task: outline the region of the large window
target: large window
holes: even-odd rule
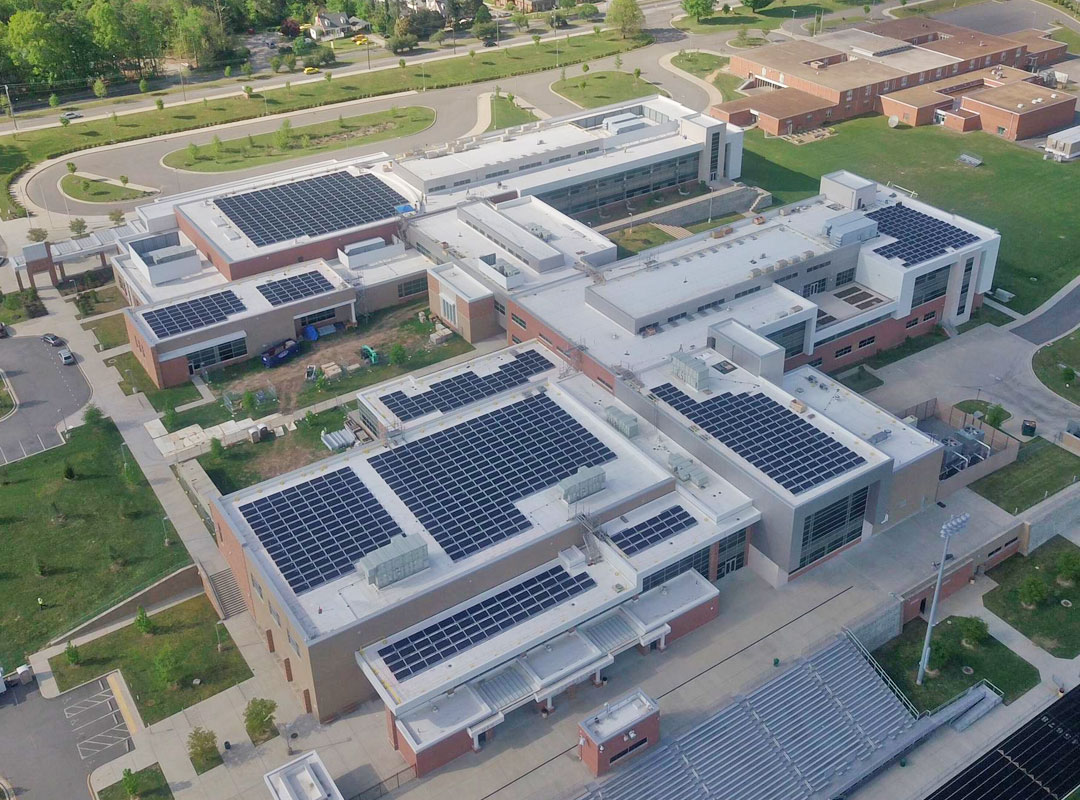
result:
[[[827,284],[827,278],[822,278],[803,285],[802,296],[807,298],[825,291]]]
[[[452,325],[457,325],[457,308],[455,302],[444,297],[441,301],[442,316],[444,320]]]
[[[945,295],[948,283],[950,267],[946,266],[915,278],[912,302],[913,308],[936,299]]]
[[[643,581],[643,591],[647,591],[691,569],[695,570],[708,580],[709,573],[709,555],[710,547],[706,547],[645,577]]]
[[[840,287],[846,284],[853,282],[855,277],[856,268],[852,268],[840,271],[836,273],[835,280],[835,286]]]
[[[768,335],[768,338],[785,349],[785,358],[791,358],[802,353],[804,348],[805,330],[805,321],[792,326],[780,330]]]
[[[198,370],[219,363],[247,355],[246,336],[241,338],[191,353],[187,355],[189,371],[192,374]]]
[[[524,320],[519,317],[515,314],[511,313],[511,318],[515,324],[524,329],[528,327]]]
[[[336,309],[328,309],[300,317],[297,323],[302,327],[333,319],[336,317]]]
[[[746,534],[746,528],[738,532],[727,537],[719,542],[718,553],[718,568],[717,575],[718,579],[745,566]]]
[[[965,264],[962,281],[957,310],[957,315],[962,315],[965,311],[975,258],[973,256],[968,258]]]
[[[427,277],[425,275],[398,284],[398,297],[402,298],[425,292],[427,291]]]
[[[538,198],[564,213],[575,213],[624,200],[697,179],[700,152],[652,164],[644,165],[619,174],[586,181],[539,195]]]
[[[802,568],[847,544],[858,539],[861,535],[869,488],[864,487],[851,495],[843,498],[807,516],[804,521],[801,554],[798,568]]]

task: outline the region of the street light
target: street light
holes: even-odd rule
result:
[[[938,573],[921,657],[918,670],[917,685],[922,685],[931,650],[930,644],[943,580],[946,562],[951,558],[948,551],[951,538],[964,530],[970,520],[970,514],[964,513],[957,516],[953,516],[941,526],[940,535],[944,542],[942,557],[938,565]]]

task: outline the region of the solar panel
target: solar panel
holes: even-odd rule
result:
[[[366,173],[354,176],[345,170],[330,174],[216,199],[213,203],[258,247],[302,236],[313,237],[393,217],[397,206],[407,204],[407,200],[374,175]]]
[[[864,463],[865,459],[767,396],[760,394],[734,394],[727,392],[698,403],[668,382],[652,390],[654,394],[792,493],[798,494]]]
[[[532,376],[553,368],[554,364],[534,350],[529,350],[516,356],[511,362],[501,365],[495,373],[481,377],[470,371],[431,384],[427,391],[410,397],[400,390],[379,398],[394,415],[404,422],[423,416],[434,411],[447,412],[514,387],[525,384]]]
[[[327,278],[316,270],[307,272],[268,282],[257,286],[260,293],[275,307],[287,303],[333,291],[334,287]]]
[[[918,264],[947,253],[950,248],[957,249],[979,240],[977,236],[939,219],[898,203],[866,214],[867,218],[877,221],[879,232],[895,238],[896,242],[876,248],[875,252],[887,258],[897,258],[903,260],[903,266]]]
[[[513,505],[516,501],[547,488],[583,467],[602,464],[616,457],[614,453],[546,395],[541,393],[376,455],[368,461],[455,562],[530,527],[527,518]]]
[[[691,527],[696,524],[695,518],[680,505],[675,505],[640,523],[617,532],[610,537],[613,543],[627,555],[632,555]]]
[[[573,577],[560,565],[520,582],[379,650],[379,655],[397,680],[403,680],[569,599],[594,586],[595,582],[586,572]]]
[[[230,315],[244,311],[246,307],[231,289],[219,292],[150,311],[143,312],[142,316],[156,336],[161,339],[194,330],[225,321]]]
[[[389,543],[392,537],[404,533],[350,467],[343,468],[243,505],[238,508],[292,589],[299,593],[333,579],[354,569],[355,562],[365,555]]]

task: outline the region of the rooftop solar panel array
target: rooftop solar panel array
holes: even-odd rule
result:
[[[1032,719],[931,795],[928,800],[1043,800],[1067,797],[1080,783],[1080,689],[1075,688]]]
[[[531,377],[555,367],[549,360],[535,351],[529,350],[516,356],[511,362],[501,365],[495,373],[481,377],[470,371],[433,383],[425,392],[410,396],[399,390],[379,398],[394,415],[404,422],[423,416],[434,411],[447,412],[514,387],[525,384]]]
[[[211,294],[142,313],[144,319],[158,339],[162,339],[205,327],[225,321],[230,315],[245,311],[246,307],[231,289]]]
[[[372,466],[455,562],[531,526],[525,516],[512,503],[549,487],[583,467],[599,465],[615,458],[615,454],[545,394],[538,394],[377,455],[369,459]]]
[[[240,506],[239,510],[269,554],[294,592],[300,593],[353,570],[355,562],[365,555],[389,543],[392,537],[403,532],[350,467],[343,468]]]
[[[832,438],[774,400],[762,394],[734,394],[726,392],[698,403],[668,382],[653,389],[654,394],[792,493],[798,494],[864,463],[864,458]]]
[[[640,523],[612,534],[610,538],[626,555],[632,555],[653,545],[669,538],[693,526],[696,522],[695,518],[680,505],[675,505]]]
[[[257,285],[259,291],[271,305],[276,307],[283,304],[326,293],[332,291],[334,287],[326,277],[316,270],[306,272]]]
[[[394,217],[398,206],[407,204],[408,200],[372,174],[365,173],[355,176],[346,171],[333,173],[216,199],[214,203],[258,248],[302,236],[314,237]]]
[[[959,248],[978,241],[978,237],[958,227],[898,203],[866,214],[867,218],[877,221],[879,232],[895,238],[896,242],[876,248],[875,252],[887,258],[900,258],[905,266],[921,263],[946,253],[949,248]]]
[[[572,577],[563,566],[557,566],[533,576],[420,630],[389,646],[377,651],[397,680],[403,680],[479,643],[594,586],[595,582],[586,572]]]

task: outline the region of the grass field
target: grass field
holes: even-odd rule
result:
[[[1080,215],[1080,193],[1074,189],[1080,178],[1080,163],[1059,164],[1042,160],[1038,153],[978,131],[961,136],[937,126],[889,129],[885,118],[877,115],[836,123],[833,137],[796,147],[780,139],[765,139],[758,129],[746,133],[742,180],[765,188],[774,193],[776,205],[793,202],[817,193],[821,174],[844,168],[871,179],[893,182],[919,193],[919,199],[1000,230],[1001,243],[994,284],[1017,295],[1009,306],[1021,312],[1031,311],[1076,275],[1080,261],[1080,228],[1072,222]],[[974,152],[984,159],[984,165],[974,169],[955,163],[962,152]],[[1054,197],[1062,213],[1050,215],[1044,213],[1044,197]]]
[[[957,328],[959,333],[963,333],[980,326],[984,324],[990,324],[996,326],[1006,325],[1014,319],[1010,316],[988,305],[984,305],[977,308],[972,311],[968,322],[964,323]]]
[[[90,292],[85,292],[81,294],[90,296],[92,308],[89,314],[76,313],[76,319],[82,319],[86,317],[105,313],[121,309],[127,306],[127,301],[115,285],[92,289]]]
[[[789,0],[786,4],[767,7],[756,14],[744,6],[734,6],[729,14],[723,14],[718,8],[715,14],[698,20],[685,16],[672,21],[674,27],[695,34],[714,34],[726,31],[736,32],[741,27],[769,31],[777,28],[785,21],[796,17],[812,17],[818,13],[852,8],[854,6],[832,0]]]
[[[1059,658],[1071,659],[1080,654],[1080,618],[1076,612],[1080,602],[1080,589],[1074,584],[1064,586],[1057,581],[1058,572],[1057,561],[1064,552],[1080,552],[1080,548],[1060,536],[1056,536],[1026,557],[1018,555],[1008,559],[986,574],[1000,585],[983,596],[984,606],[1052,655]],[[1025,609],[1020,602],[1018,592],[1020,584],[1032,574],[1043,579],[1049,591],[1048,600],[1031,610]],[[1062,600],[1073,602],[1073,608],[1066,608],[1061,605]]]
[[[603,71],[578,75],[554,82],[551,89],[583,108],[593,108],[635,98],[658,94],[668,96],[667,92],[641,78],[635,78],[632,74],[619,71]]]
[[[960,654],[958,658],[946,664],[936,676],[927,676],[922,686],[916,685],[917,671],[926,630],[926,623],[918,618],[905,625],[901,634],[874,652],[873,656],[918,710],[932,710],[953,698],[982,679],[988,680],[1002,691],[1006,703],[1012,702],[1039,683],[1039,674],[1036,668],[991,636],[974,648],[959,645],[959,632],[951,623],[951,618],[941,621],[935,628],[932,644],[942,637],[957,641]],[[962,666],[970,666],[975,671],[970,676],[963,673]]]
[[[926,349],[947,339],[947,334],[939,327],[935,327],[930,333],[906,338],[904,342],[897,346],[880,351],[866,360],[866,365],[874,369],[879,369],[883,367]]]
[[[1080,332],[1074,332],[1038,350],[1033,358],[1032,364],[1034,372],[1041,382],[1056,393],[1075,404],[1080,405],[1080,380],[1066,373],[1065,367],[1071,368],[1075,373],[1080,374]]]
[[[0,378],[0,418],[6,416],[14,407],[14,401],[5,381]]]
[[[128,352],[105,360],[105,365],[115,366],[121,376],[119,385],[124,394],[130,395],[137,391],[142,392],[157,411],[163,411],[169,406],[175,407],[199,399],[201,395],[195,385],[190,382],[166,389],[160,389],[155,386],[146,372],[132,353]]]
[[[524,124],[539,119],[533,113],[520,107],[503,94],[498,97],[492,97],[490,102],[491,110],[491,122],[487,130],[492,131]]]
[[[285,149],[278,148],[278,134],[274,132],[239,138],[223,140],[219,148],[214,147],[211,136],[198,145],[199,149],[194,160],[187,148],[170,152],[162,159],[167,166],[195,172],[221,172],[245,169],[286,160],[413,135],[429,127],[435,121],[435,113],[430,107],[410,106],[375,113],[343,118],[292,129],[291,140]]]
[[[612,234],[608,238],[617,245],[619,258],[623,258],[674,240],[674,237],[651,224],[633,225],[633,229],[625,228]]]
[[[694,233],[699,233],[737,221],[746,218],[740,212],[727,215],[713,218],[712,220],[705,220],[701,222],[682,226]]]
[[[1080,33],[1070,28],[1063,26],[1053,31],[1051,37],[1055,40],[1067,43],[1068,47],[1068,52],[1074,54],[1080,54]]]
[[[133,774],[138,778],[137,797],[141,800],[173,800],[174,797],[162,772],[159,765],[156,763]],[[131,800],[119,781],[118,782],[109,786],[97,793],[98,800]]]
[[[205,595],[200,595],[151,616],[156,631],[151,635],[142,633],[132,624],[80,646],[80,665],[71,665],[63,652],[49,661],[61,692],[116,669],[121,671],[130,689],[144,722],[149,726],[251,677],[252,673],[224,627],[218,625],[218,616]],[[156,676],[155,658],[165,648],[172,648],[182,656],[176,688],[170,687]],[[191,685],[197,677],[200,681],[198,686]]]
[[[116,125],[108,120],[92,120],[0,137],[0,216],[6,219],[22,215],[10,195],[9,186],[16,176],[43,160],[79,150],[116,141],[126,141],[271,114],[326,105],[371,96],[476,83],[598,59],[652,43],[648,35],[624,40],[616,32],[604,32],[600,36],[586,35],[560,40],[558,55],[553,42],[542,42],[539,47],[512,48],[492,53],[479,51],[425,65],[414,65],[347,76],[332,81],[316,80],[287,88],[273,89],[248,97],[240,96],[173,106],[119,117]]]
[[[68,444],[0,468],[0,525],[5,535],[5,554],[0,573],[0,663],[9,669],[25,662],[26,655],[40,649],[48,640],[69,630],[80,621],[190,561],[186,549],[178,543],[165,548],[162,535],[163,510],[136,465],[134,486],[124,476],[120,434],[109,420],[97,426],[73,428]],[[65,464],[74,468],[75,480],[64,479]],[[37,609],[37,597],[44,599],[44,610]]]
[[[82,323],[82,327],[87,330],[92,330],[98,341],[100,350],[107,350],[128,343],[129,337],[123,314],[115,314],[86,323]]]
[[[985,400],[967,399],[956,403],[954,407],[966,413],[971,414],[977,412],[981,412],[984,416],[984,420],[993,404]],[[1001,422],[1003,423],[1012,417],[1011,413],[1006,410]]]
[[[1021,512],[1070,485],[1080,474],[1080,457],[1075,455],[1045,439],[1038,437],[1021,445],[1017,460],[1011,464],[972,483],[971,489],[1009,513],[1015,514]]]
[[[151,193],[129,187],[114,184],[104,180],[96,179],[85,179],[77,175],[67,174],[61,179],[60,186],[62,191],[71,198],[82,202],[109,203],[126,202],[148,197]]]
[[[743,96],[736,87],[743,82],[741,78],[719,70],[725,68],[729,62],[729,58],[712,54],[693,51],[677,54],[672,60],[672,65],[695,76],[704,80],[713,74],[712,83],[722,92],[725,102]]]
[[[953,10],[967,6],[979,4],[990,0],[932,0],[928,2],[892,9],[892,14],[898,18],[903,18],[915,16],[929,16],[946,13]]]

